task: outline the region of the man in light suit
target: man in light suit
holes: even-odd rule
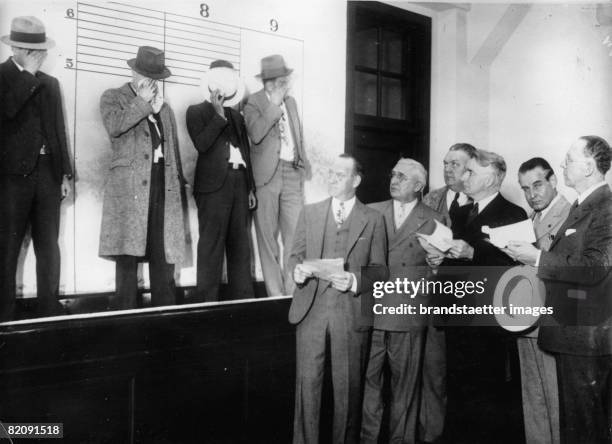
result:
[[[537,343],[539,329],[537,328],[517,338],[521,374],[522,396],[526,444],[560,444],[558,409],[559,408],[555,360],[554,356],[540,349]],[[523,163],[519,169],[518,179],[528,204],[534,211],[531,216],[536,234],[536,245],[543,250],[548,251],[559,229],[567,217],[571,206],[564,196],[556,192],[557,179],[551,166],[545,159],[535,157]]]
[[[420,305],[428,305],[427,296],[386,293],[377,302],[383,306],[374,313],[372,339],[366,375],[362,418],[361,443],[378,443],[384,407],[382,396],[383,390],[383,369],[387,361],[390,371],[390,397],[389,442],[414,443],[416,439],[423,342],[428,320],[426,315],[395,315],[382,312],[383,308],[400,307],[404,304],[411,304],[418,311]],[[410,159],[400,159],[391,172],[390,193],[393,199],[369,205],[382,213],[385,221],[388,245],[389,280],[406,279],[416,282],[429,276],[430,270],[426,261],[426,252],[419,243],[415,233],[431,234],[435,228],[434,219],[444,223],[444,216],[420,202],[418,198],[426,184],[427,176],[425,168],[417,161]]]
[[[368,208],[356,199],[355,192],[361,180],[361,168],[353,157],[342,154],[332,165],[329,176],[329,192],[331,198],[305,207],[300,215],[289,263],[297,286],[289,312],[289,321],[296,325],[296,392],[293,443],[318,443],[321,396],[326,352],[331,355],[331,367],[334,396],[333,443],[355,443],[359,442],[362,384],[372,312],[362,309],[362,299],[367,298],[371,289],[362,278],[362,267],[370,265],[385,266],[387,249],[383,216],[375,210]],[[310,264],[303,264],[305,260],[343,258],[346,271],[337,272],[326,279],[319,278]]]
[[[436,442],[443,434],[446,411],[447,398],[446,387],[446,333],[443,329],[430,325],[427,329],[423,362],[423,372],[421,390],[421,402],[419,416],[419,431],[420,439],[425,442]],[[467,209],[467,205],[471,203],[471,199],[464,193],[462,177],[466,170],[468,161],[475,156],[476,148],[468,143],[458,143],[451,146],[443,161],[445,186],[429,192],[423,199],[423,203],[443,215],[455,232],[461,232]],[[448,260],[444,265],[451,265]]]
[[[538,276],[546,282],[547,304],[553,308],[556,324],[541,325],[538,343],[541,348],[555,354],[559,390],[561,443],[607,443],[611,441],[610,389],[612,381],[612,282],[612,192],[604,177],[610,168],[612,152],[608,143],[599,136],[582,136],[572,144],[563,163],[565,184],[578,192],[578,198],[547,251],[524,242],[512,242],[508,248],[509,252],[521,262],[538,267]]]
[[[287,263],[299,214],[304,202],[303,185],[306,173],[307,162],[302,140],[302,130],[295,99],[289,95],[291,69],[287,68],[283,57],[278,54],[262,58],[260,77],[264,85],[263,89],[250,96],[244,110],[246,124],[252,145],[251,154],[252,168],[258,195],[258,207],[255,213],[255,225],[262,270],[268,296],[292,294],[294,284]],[[278,239],[279,229],[283,245],[283,259],[280,258]]]

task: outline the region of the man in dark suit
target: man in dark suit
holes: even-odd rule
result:
[[[578,198],[547,252],[524,242],[510,243],[508,251],[521,262],[539,267],[538,274],[546,283],[548,305],[553,308],[555,321],[541,325],[538,343],[542,349],[555,354],[559,390],[561,443],[610,443],[612,429],[610,408],[612,381],[612,276],[610,269],[612,262],[612,192],[604,177],[610,168],[612,154],[609,144],[599,136],[583,136],[572,143],[563,163],[565,184],[578,192]]]
[[[248,137],[244,121],[239,112],[232,108],[242,100],[244,87],[231,63],[223,60],[218,60],[211,63],[209,71],[203,80],[205,93],[210,90],[210,98],[200,104],[190,106],[187,111],[187,129],[198,153],[194,184],[194,195],[198,209],[199,231],[197,270],[197,291],[205,301],[218,301],[224,255],[227,254],[228,296],[233,299],[253,298],[253,288],[251,274],[249,224],[249,211],[256,207],[255,188],[251,166]]]
[[[468,209],[462,230],[457,232],[459,239],[455,239],[449,253],[451,258],[469,261],[469,265],[476,266],[505,266],[517,264],[508,255],[488,241],[488,234],[482,231],[483,226],[494,228],[518,222],[527,219],[526,212],[520,207],[506,200],[499,192],[506,173],[506,164],[502,156],[495,153],[482,150],[477,150],[474,158],[469,160],[463,178],[465,192],[473,201]]]
[[[386,240],[383,216],[375,210],[368,208],[356,199],[355,192],[361,180],[361,168],[352,156],[342,155],[332,164],[329,176],[329,192],[331,199],[306,206],[300,215],[289,263],[297,286],[289,312],[289,321],[297,326],[296,331],[297,365],[295,410],[293,443],[318,443],[321,398],[326,352],[330,353],[334,396],[333,443],[355,443],[359,441],[362,383],[367,355],[368,330],[371,324],[371,312],[362,310],[362,301],[371,290],[362,278],[362,267],[370,265],[384,266],[386,262]],[[345,271],[339,271],[325,277],[315,272],[311,264],[304,264],[304,260],[333,259],[342,258]]]
[[[516,261],[488,241],[488,234],[483,232],[484,225],[493,228],[519,222],[528,218],[526,212],[520,207],[506,200],[499,192],[506,173],[506,164],[502,156],[492,152],[477,150],[474,158],[469,160],[463,177],[464,191],[474,202],[466,207],[467,213],[462,227],[457,227],[448,256],[456,261],[452,268],[461,273],[463,269],[456,266],[462,262],[469,268],[464,279],[487,282],[484,294],[467,296],[460,300],[467,305],[480,306],[492,304],[495,285],[507,267],[518,265]],[[503,397],[519,402],[520,394],[506,391],[506,369],[518,359],[513,337],[499,327],[481,325],[495,322],[492,317],[464,317],[458,320],[459,327],[447,333],[449,356],[449,377],[453,381],[449,385],[449,403],[455,411],[464,407],[465,396],[474,396],[478,399],[485,399],[490,396]],[[466,434],[472,436],[473,430],[466,430],[463,424],[451,421],[460,429],[448,431],[448,436]],[[472,384],[479,386],[479,391],[473,395],[464,390]],[[492,441],[498,431],[491,431],[489,436],[483,429],[482,434]]]
[[[446,362],[446,334],[444,329],[438,328],[432,324],[427,328],[424,351],[419,419],[419,434],[422,441],[427,442],[436,442],[442,435],[444,428],[447,401],[446,384],[447,369]],[[469,160],[474,157],[477,148],[467,143],[456,143],[450,147],[443,161],[445,186],[431,191],[423,198],[423,203],[443,215],[450,224],[451,229],[456,233],[462,232],[467,207],[472,201],[464,192],[462,178]],[[452,260],[448,259],[443,265],[451,265]]]
[[[261,59],[261,72],[258,76],[263,82],[263,89],[250,96],[244,110],[246,124],[252,145],[251,156],[254,178],[258,196],[258,207],[255,213],[255,223],[257,242],[263,275],[268,296],[286,295],[293,293],[294,283],[287,263],[299,214],[304,203],[303,184],[306,174],[307,161],[302,139],[302,129],[295,99],[289,95],[291,69],[287,68],[281,55],[272,55]],[[280,230],[283,247],[283,256],[281,259],[277,237]]]
[[[60,314],[62,309],[57,299],[60,279],[60,252],[58,242],[60,219],[60,202],[69,194],[72,171],[66,141],[66,135],[59,83],[56,79],[40,71],[49,49],[54,46],[53,41],[46,37],[43,23],[34,17],[17,17],[12,22],[10,35],[1,37],[2,42],[11,46],[13,56],[0,65],[0,301],[0,320],[10,319],[13,315],[16,292],[16,273],[18,258],[27,225],[31,224],[32,239],[37,262],[36,268],[38,305],[40,315]]]
[[[390,401],[386,404],[390,406],[389,427],[389,442],[414,443],[416,439],[423,344],[428,318],[425,314],[393,314],[386,311],[390,308],[396,309],[406,304],[412,305],[418,312],[420,304],[427,305],[427,296],[397,293],[385,293],[377,302],[381,306],[374,311],[373,332],[365,382],[361,435],[361,443],[378,443],[384,407],[382,396],[384,367],[387,362],[390,370]],[[415,233],[431,234],[436,227],[435,219],[444,224],[444,217],[419,201],[419,197],[426,184],[427,176],[425,168],[413,159],[400,159],[392,170],[390,185],[391,200],[369,205],[383,214],[386,227],[388,246],[389,281],[408,279],[415,282],[430,276],[430,269],[426,262],[426,252],[419,243]]]

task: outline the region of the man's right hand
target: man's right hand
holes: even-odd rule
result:
[[[213,91],[212,91],[210,96],[210,100],[213,107],[218,115],[224,118],[225,118],[224,113],[223,104],[225,100],[225,99],[224,95],[220,92],[221,91],[217,89]]]
[[[156,94],[156,87],[155,82],[151,79],[146,79],[139,83],[138,90],[138,95],[144,100],[151,103],[154,98]]]
[[[282,87],[273,88],[275,89],[270,93],[270,101],[274,104],[280,107],[289,89],[285,86]]]
[[[24,70],[28,71],[33,75],[35,75],[42,65],[47,55],[47,50],[32,50],[23,56],[23,66]]]
[[[313,276],[312,270],[307,266],[303,264],[297,264],[294,270],[293,274],[294,280],[296,284],[302,284],[309,278]]]

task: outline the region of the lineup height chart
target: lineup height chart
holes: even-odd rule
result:
[[[198,86],[199,79],[208,68],[211,62],[217,59],[224,59],[233,63],[235,68],[240,72],[241,31],[239,27],[177,14],[138,7],[120,3],[109,3],[105,5],[99,5],[79,2],[76,11],[68,12],[77,20],[77,49],[74,67],[79,70],[129,77],[132,70],[124,63],[128,59],[134,57],[139,46],[153,46],[164,50],[166,54],[166,63],[173,73],[173,77],[167,82]]]
[[[74,183],[74,204],[64,220],[72,219],[64,235],[69,240],[64,248],[72,250],[70,264],[63,264],[63,291],[71,293],[94,293],[114,290],[114,263],[97,257],[105,184],[109,173],[111,156],[109,136],[102,122],[100,111],[100,99],[105,90],[120,87],[131,80],[132,72],[126,61],[136,57],[139,46],[151,46],[164,50],[166,65],[173,75],[163,81],[164,98],[174,111],[183,169],[189,182],[194,171],[198,155],[187,132],[185,117],[187,108],[206,99],[207,93],[200,89],[201,79],[214,60],[223,59],[231,62],[244,80],[249,92],[253,93],[262,87],[261,81],[254,76],[260,72],[260,59],[271,54],[282,54],[293,69],[293,94],[302,104],[304,43],[302,39],[282,34],[291,30],[281,11],[264,10],[249,3],[210,0],[206,3],[178,1],[146,3],[123,0],[112,2],[90,0],[70,4],[60,10],[57,19],[62,21],[60,36],[61,66],[67,75],[62,84],[64,91],[71,90],[66,99],[67,118],[71,132],[72,150],[77,179]],[[181,264],[177,283],[182,286],[195,285],[195,250],[191,244],[186,263]],[[195,242],[198,236],[197,211],[192,200],[187,198],[190,235]]]

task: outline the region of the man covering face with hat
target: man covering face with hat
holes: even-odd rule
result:
[[[133,73],[132,81],[116,89],[109,89],[103,93],[100,104],[102,119],[109,136],[112,150],[104,199],[99,252],[99,256],[116,260],[116,295],[111,301],[111,309],[135,308],[137,292],[137,262],[148,261],[153,305],[165,305],[175,302],[174,265],[180,263],[185,253],[185,229],[181,187],[184,182],[182,172],[174,114],[168,104],[163,101],[161,81],[172,74],[165,66],[164,51],[144,45],[138,49],[137,57],[127,62]]]
[[[299,213],[304,201],[303,184],[307,162],[302,140],[302,131],[295,100],[289,94],[291,69],[287,68],[281,55],[272,55],[261,59],[261,73],[256,77],[261,78],[264,88],[250,96],[245,108],[245,117],[250,139],[253,145],[251,156],[255,183],[258,191],[258,207],[255,213],[255,222],[258,246],[267,293],[271,296],[292,294],[294,286],[287,264]],[[279,259],[279,248],[277,238],[279,229],[284,247],[283,259]]]
[[[66,142],[66,135],[60,89],[58,80],[40,71],[48,50],[54,46],[54,42],[46,36],[44,24],[35,17],[17,17],[12,21],[10,34],[2,37],[1,41],[11,47],[13,55],[0,66],[0,321],[12,318],[16,291],[16,273],[18,258],[27,225],[31,223],[31,231],[36,260],[38,306],[41,316],[61,313],[61,306],[57,299],[60,274],[60,253],[58,243],[60,219],[60,203],[69,193],[72,170]]]
[[[242,101],[245,86],[229,61],[218,60],[211,63],[209,71],[202,80],[202,87],[206,100],[199,104],[190,106],[187,111],[187,128],[198,154],[194,186],[194,194],[198,210],[199,232],[197,268],[197,287],[200,297],[207,301],[218,301],[224,254],[227,253],[228,297],[234,299],[253,298],[250,260],[249,211],[256,207],[255,188],[251,166],[249,142],[244,120],[240,113],[231,107]]]

